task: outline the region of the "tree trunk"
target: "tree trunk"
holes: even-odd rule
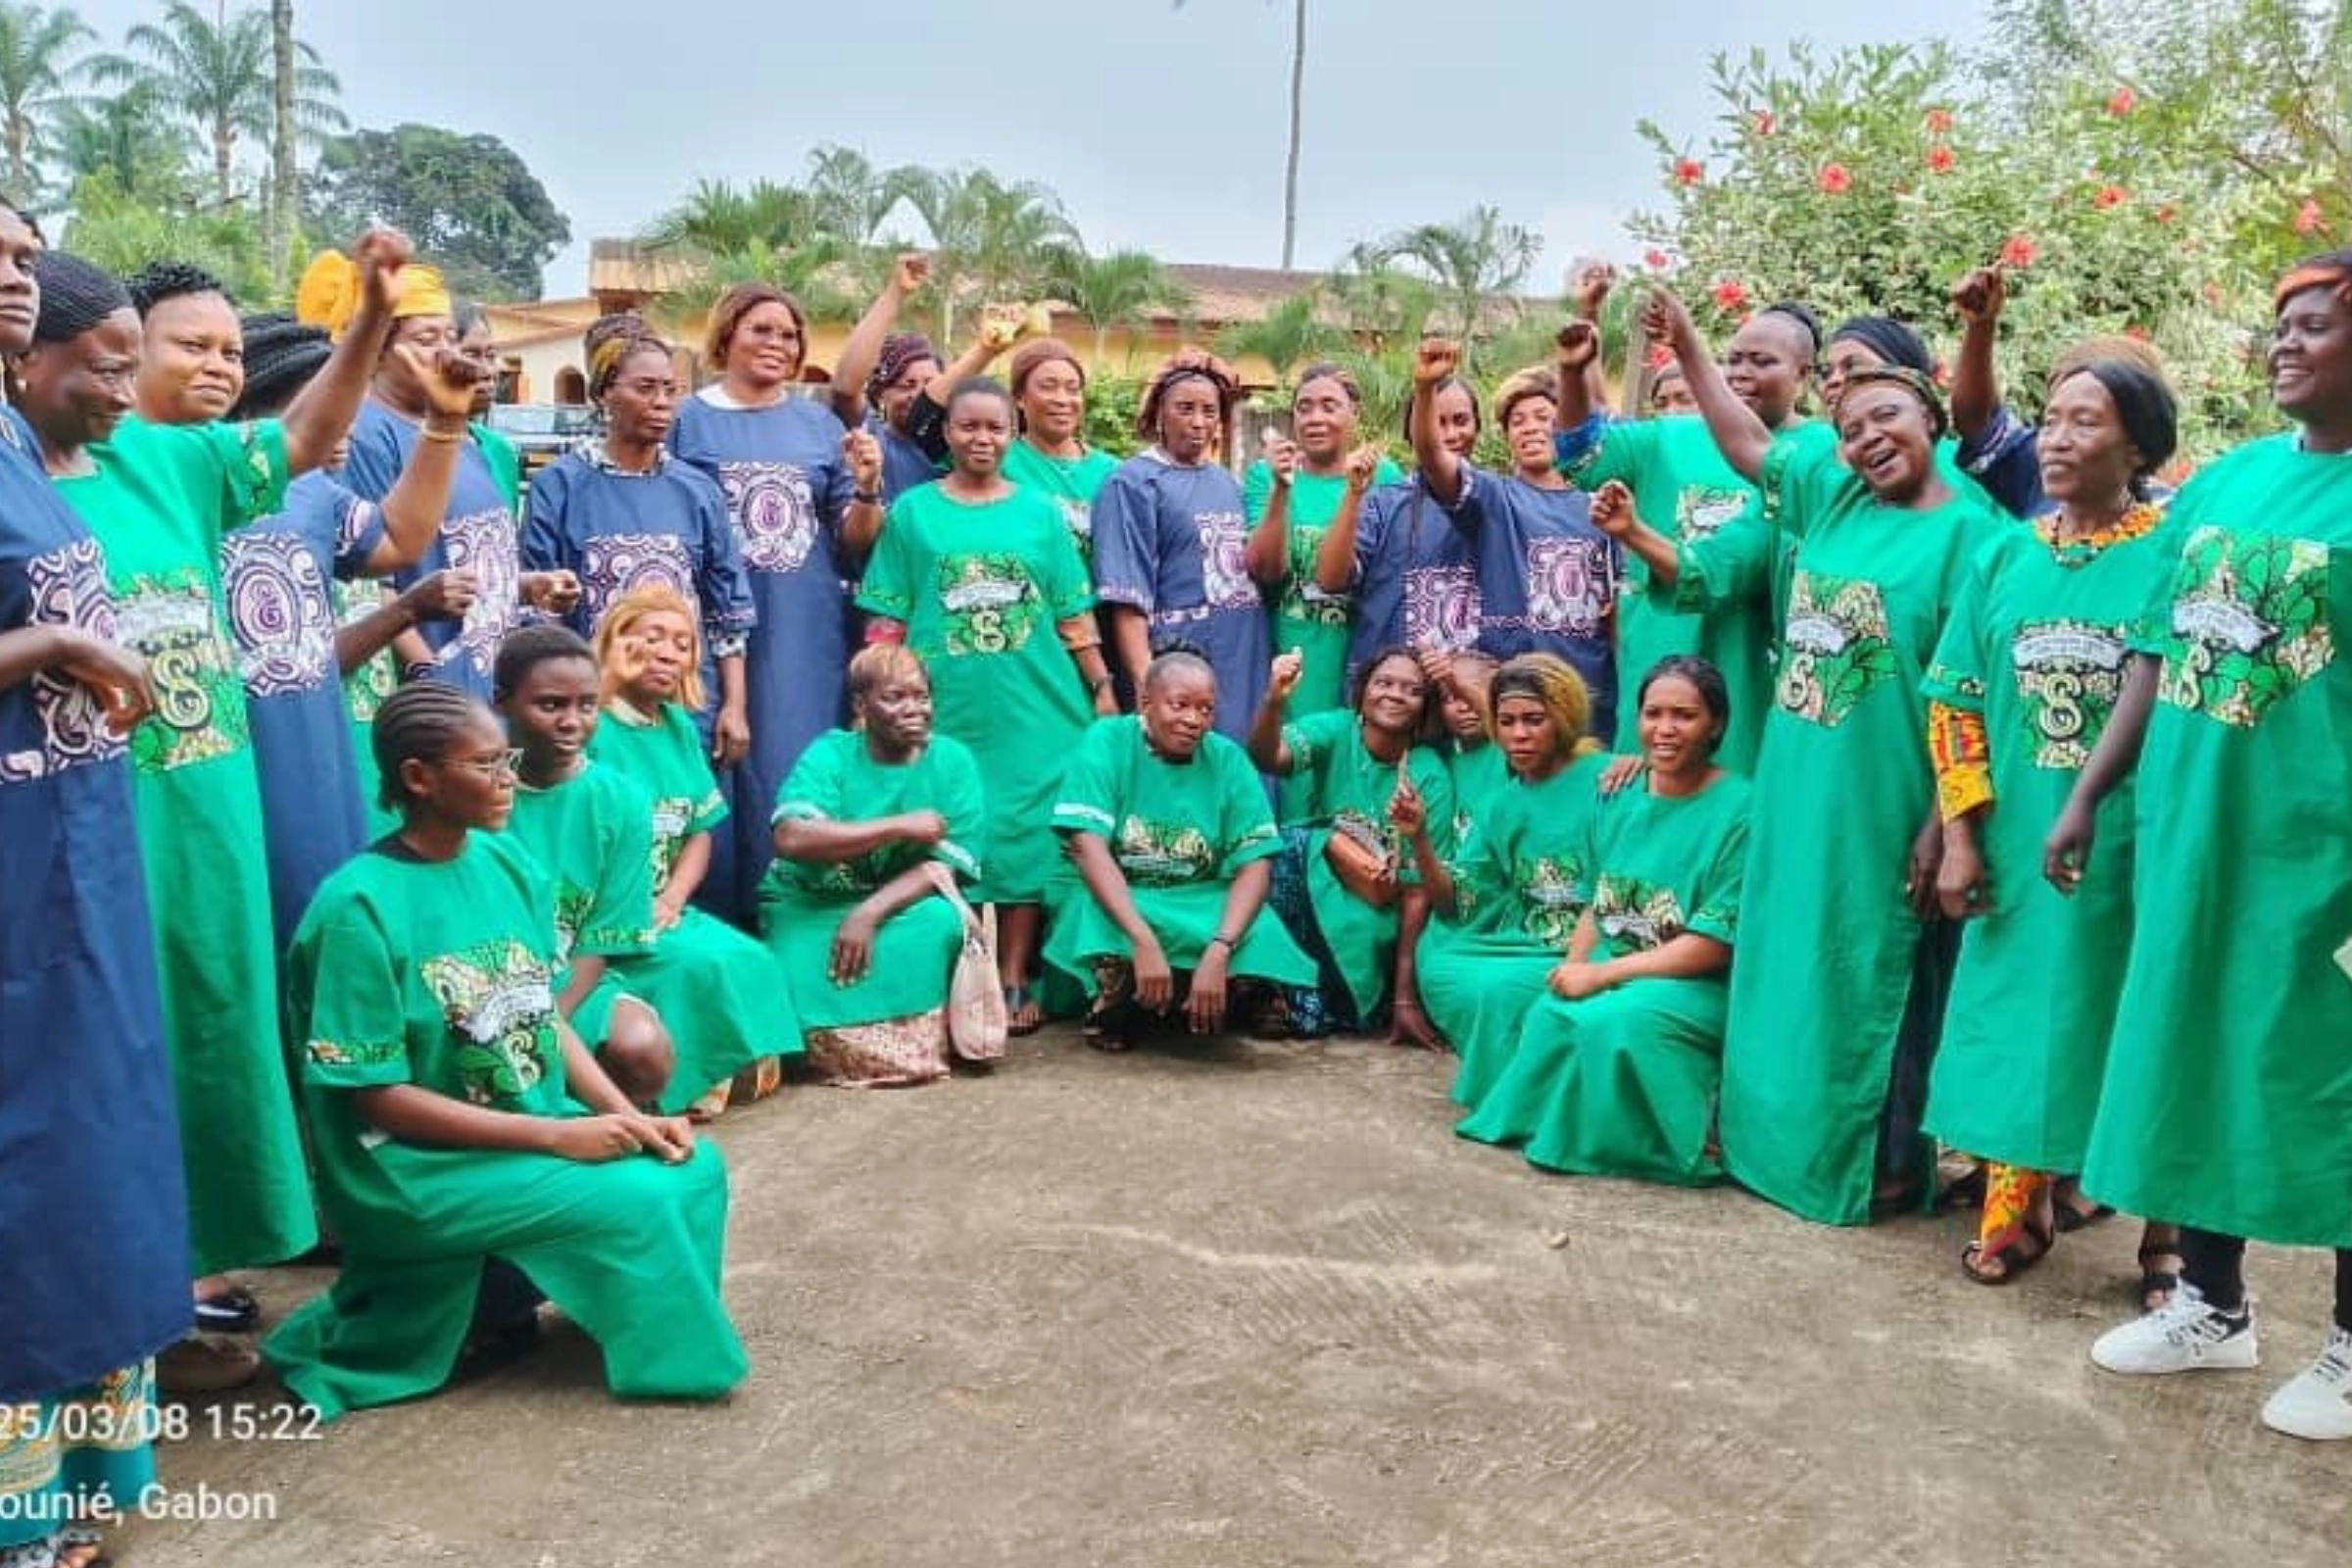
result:
[[[232,162],[233,156],[233,131],[224,125],[216,124],[213,137],[216,172],[218,204],[224,213],[233,206],[234,198]]]
[[[1298,189],[1302,122],[1303,77],[1306,38],[1307,0],[1295,0],[1295,26],[1291,75],[1289,138],[1286,165],[1282,268],[1287,270],[1294,267],[1298,207]]]
[[[10,186],[10,195],[16,200],[30,203],[33,197],[26,180],[26,161],[29,123],[22,113],[12,113],[8,117],[6,132]]]
[[[293,245],[298,175],[295,114],[295,47],[292,0],[271,0],[273,66],[273,108],[270,191],[267,229],[272,291],[282,297],[287,290],[290,253]]]

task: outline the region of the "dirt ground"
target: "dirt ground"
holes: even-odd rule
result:
[[[728,1295],[755,1362],[751,1382],[720,1407],[620,1406],[602,1396],[595,1350],[566,1327],[535,1358],[424,1403],[351,1416],[312,1443],[202,1437],[165,1449],[166,1481],[183,1506],[272,1507],[273,1521],[132,1524],[117,1551],[125,1564],[381,1565],[457,1562],[514,1568],[738,1563],[821,1568],[1048,1565],[2315,1565],[2352,1562],[2351,1457],[2261,1430],[2260,1402],[2318,1349],[2328,1301],[2323,1257],[2257,1252],[2268,1363],[2262,1371],[2132,1384],[2093,1370],[2083,1348],[2122,1312],[2135,1228],[2119,1221],[2078,1237],[2015,1289],[1974,1288],[1955,1269],[1965,1221],[1912,1219],[1858,1233],[1814,1229],[1745,1197],[1554,1178],[1449,1135],[1448,1060],[1354,1041],[1297,1048],[1220,1043],[1105,1058],[1049,1032],[992,1076],[898,1094],[799,1089],[730,1115],[719,1129],[734,1178]],[[291,1271],[257,1280],[272,1320],[325,1279]]]

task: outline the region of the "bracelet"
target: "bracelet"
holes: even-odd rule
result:
[[[876,492],[870,492],[853,491],[853,504],[874,506],[880,503],[880,495]]]
[[[1218,933],[1213,935],[1203,944],[1204,948],[1221,945],[1231,953],[1236,949],[1237,944],[1233,938]]]
[[[400,668],[400,678],[404,684],[429,680],[437,674],[439,665],[430,660],[405,662]]]
[[[466,438],[467,430],[463,426],[455,430],[438,429],[428,421],[420,428],[420,436],[422,440],[443,444],[459,444]]]

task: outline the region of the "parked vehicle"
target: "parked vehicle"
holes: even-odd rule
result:
[[[516,447],[524,481],[573,448],[593,427],[594,409],[587,405],[540,404],[492,405],[486,422]]]

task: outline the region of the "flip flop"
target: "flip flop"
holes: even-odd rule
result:
[[[1045,1021],[1042,1010],[1037,1002],[1033,988],[1027,985],[1017,985],[1003,988],[1007,1016],[1007,1035],[1016,1039],[1036,1034]],[[1026,1024],[1018,1021],[1025,1011],[1030,1015]]]
[[[1964,1249],[1960,1260],[1961,1272],[1974,1283],[1987,1288],[2011,1285],[2047,1256],[2054,1248],[2054,1237],[2051,1231],[2026,1223],[2015,1227],[2008,1241],[1988,1251],[1983,1239],[1971,1241]],[[1981,1272],[1979,1261],[1986,1257],[2002,1266],[1999,1275]],[[2026,1251],[2022,1245],[2028,1238],[2038,1244],[2037,1250]]]
[[[2117,1209],[2105,1203],[2097,1203],[2087,1210],[2076,1207],[2072,1202],[2064,1199],[2055,1200],[2055,1229],[2059,1235],[2072,1235],[2096,1225],[2115,1216]]]

